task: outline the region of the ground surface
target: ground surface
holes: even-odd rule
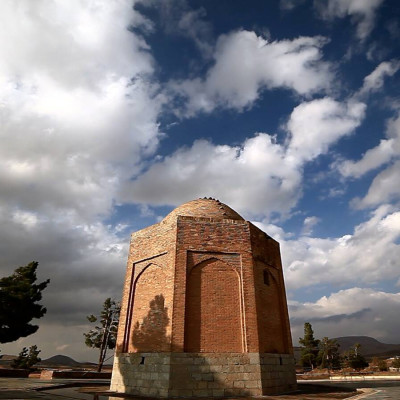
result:
[[[0,399],[23,399],[27,400],[31,399],[44,400],[72,400],[76,399],[85,400],[118,400],[107,392],[108,387],[108,382],[104,381],[84,380],[86,381],[72,380],[61,380],[45,381],[37,379],[12,378],[0,378]],[[318,384],[305,382],[299,384],[299,391],[290,395],[272,396],[265,396],[261,399],[270,400],[332,400],[349,398],[355,399],[378,400],[384,399],[391,400],[400,400],[400,382],[391,382],[387,381],[373,382],[364,381],[362,382],[339,383],[319,382]],[[357,388],[362,390],[362,394],[354,392]],[[69,385],[81,385],[72,387]],[[40,387],[40,391],[34,390]],[[137,396],[132,398],[140,399]],[[118,397],[118,399],[123,399],[123,397]],[[142,398],[148,400],[150,398]]]

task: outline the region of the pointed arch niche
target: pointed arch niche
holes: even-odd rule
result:
[[[170,351],[170,313],[167,306],[171,303],[170,294],[165,291],[165,283],[168,278],[161,266],[153,262],[149,262],[137,275],[134,279],[131,291],[131,296],[129,308],[127,330],[127,339],[125,344],[127,352],[136,352],[140,351],[153,352],[166,352]]]
[[[241,303],[240,280],[238,272],[224,261],[214,257],[199,263],[192,268],[187,278],[185,318],[185,337],[184,346],[185,352],[199,353],[204,352],[243,352],[243,340],[241,318]]]

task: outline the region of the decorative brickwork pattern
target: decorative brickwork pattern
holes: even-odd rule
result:
[[[292,390],[295,384],[293,355],[279,247],[278,243],[226,205],[214,199],[198,199],[178,207],[159,223],[132,234],[123,297],[112,382],[112,390],[156,397],[183,396],[258,395]]]

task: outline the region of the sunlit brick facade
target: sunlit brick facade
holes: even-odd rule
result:
[[[295,386],[294,363],[279,246],[277,242],[224,204],[214,199],[198,199],[178,207],[159,223],[132,234],[127,270],[111,389],[120,392],[159,397],[178,396],[207,396],[256,395],[276,393],[293,390]]]

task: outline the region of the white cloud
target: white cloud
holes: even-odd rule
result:
[[[339,170],[343,176],[347,177],[351,177],[358,178],[360,177],[369,171],[374,169],[388,162],[393,156],[395,154],[394,149],[394,139],[382,139],[378,146],[367,151],[359,161],[355,162],[348,160],[340,162],[338,166]]]
[[[291,138],[289,146],[288,154],[298,159],[311,160],[321,154],[326,153],[330,145],[334,143],[341,137],[350,134],[361,122],[364,117],[365,111],[365,104],[358,102],[341,103],[330,98],[326,97],[324,98],[315,100],[301,104],[294,109],[287,124],[287,128],[291,133]]]
[[[350,289],[340,291],[321,298],[315,302],[289,302],[289,308],[293,337],[296,345],[296,339],[303,336],[303,327],[305,322],[311,322],[316,338],[328,337],[353,336],[370,336],[387,343],[398,343],[398,311],[400,304],[400,293],[388,293],[371,289],[355,287]]]
[[[399,198],[400,193],[398,171],[400,165],[398,159],[400,155],[400,113],[397,113],[396,117],[389,119],[387,124],[386,135],[387,139],[382,139],[378,145],[365,153],[360,160],[356,161],[347,160],[342,162],[337,166],[342,176],[358,178],[366,173],[383,165],[389,163],[389,165],[375,177],[365,197],[361,199],[359,198],[354,199],[352,204],[359,208],[375,206]]]
[[[282,240],[281,244],[283,264],[285,268],[285,281],[289,290],[293,289],[304,288],[308,286],[330,284],[339,286],[354,283],[374,284],[384,279],[396,280],[399,278],[398,261],[400,257],[400,246],[398,242],[400,235],[400,212],[394,210],[388,206],[381,206],[374,212],[369,220],[356,226],[353,233],[335,238],[316,238],[303,236],[295,240]]]
[[[124,195],[125,201],[155,204],[179,204],[184,201],[199,197],[209,196],[217,197],[239,211],[256,214],[274,211],[284,213],[293,207],[300,193],[299,185],[301,180],[299,172],[285,157],[284,150],[282,146],[274,142],[274,138],[267,134],[261,133],[254,137],[246,140],[241,147],[233,147],[226,145],[216,145],[204,140],[198,140],[189,148],[182,148],[170,156],[151,166],[149,170],[137,178],[127,190]]]
[[[304,236],[310,236],[312,233],[314,228],[321,220],[321,219],[315,216],[305,217],[303,224],[303,228],[302,233]]]
[[[36,226],[38,222],[38,219],[36,214],[35,213],[20,211],[22,210],[17,210],[12,214],[12,219],[15,223],[24,225],[28,228],[32,228]]]
[[[3,33],[0,38],[0,184],[0,259],[1,277],[10,274],[16,267],[34,260],[39,261],[39,280],[50,278],[51,282],[45,291],[43,302],[48,309],[38,334],[42,343],[55,343],[48,348],[55,353],[60,344],[55,338],[62,328],[58,325],[61,314],[65,325],[63,338],[74,337],[82,343],[82,332],[78,326],[85,323],[85,316],[98,310],[106,296],[119,298],[125,270],[128,238],[124,238],[123,226],[110,227],[99,221],[110,216],[120,187],[137,170],[143,158],[154,153],[161,135],[157,121],[162,99],[156,96],[157,88],[152,81],[153,61],[145,40],[126,28],[146,25],[146,20],[132,8],[132,3],[118,0],[102,1],[12,1],[6,0],[0,3],[0,21]],[[76,345],[66,340],[68,351]]]
[[[106,215],[110,210],[118,186],[130,175],[142,156],[155,151],[160,135],[156,118],[161,103],[152,93],[153,89],[148,79],[153,70],[153,62],[144,40],[126,29],[144,22],[139,13],[134,12],[129,2],[111,1],[107,2],[99,1],[86,2],[75,0],[70,2],[55,1],[51,2],[5,1],[1,3],[0,20],[4,34],[0,40],[0,118],[2,125],[0,136],[3,145],[0,151],[1,166],[0,181],[0,204],[12,203],[22,212],[45,212],[47,216],[60,214],[60,210],[79,214],[83,218],[96,218],[98,214]]]
[[[373,180],[365,197],[361,199],[357,198],[353,199],[352,205],[357,208],[361,208],[372,207],[387,202],[400,199],[400,161],[398,161],[378,174]]]
[[[383,62],[379,64],[373,72],[364,78],[364,82],[362,87],[358,93],[362,95],[377,91],[382,88],[384,82],[384,78],[387,76],[392,77],[400,68],[400,62],[397,60],[393,60],[389,62]]]
[[[351,177],[358,178],[366,173],[383,165],[400,156],[400,114],[398,111],[397,116],[388,120],[386,132],[385,132],[387,139],[382,139],[377,146],[365,152],[360,160],[356,161],[347,160],[341,161],[338,167],[341,174],[346,177]]]
[[[153,164],[150,168],[124,189],[120,198],[127,202],[149,203],[155,205],[165,204],[178,205],[183,201],[198,197],[208,196],[217,197],[239,211],[251,216],[259,215],[266,216],[274,212],[285,215],[295,206],[302,193],[301,186],[303,165],[308,162],[327,152],[329,147],[343,136],[349,134],[357,127],[364,115],[364,103],[341,104],[328,97],[303,103],[296,107],[290,116],[287,128],[291,135],[287,144],[277,144],[274,136],[262,132],[248,139],[240,146],[215,145],[205,140],[198,140],[189,148],[183,148]]]
[[[280,6],[282,10],[289,11],[293,10],[296,7],[304,3],[306,1],[304,0],[280,0]]]
[[[106,2],[98,1],[87,2],[76,0],[66,2],[55,0],[50,2],[38,1],[34,3],[26,0],[19,1],[17,5],[13,0],[4,0],[1,5],[1,24],[6,35],[2,35],[1,42],[2,55],[0,63],[0,70],[2,77],[20,81],[29,77],[32,83],[34,77],[46,76],[68,87],[81,87],[94,88],[99,87],[107,74],[119,76],[132,76],[140,73],[153,71],[151,56],[145,51],[148,47],[143,40],[127,31],[128,26],[136,26],[142,22],[141,14],[133,13],[131,3],[114,0]],[[129,49],[126,53],[120,49]]]
[[[366,39],[374,27],[377,10],[384,0],[367,0],[369,1],[361,0],[315,0],[314,5],[321,18],[328,20],[331,20],[335,18],[343,18],[349,16],[351,17],[353,22],[357,25],[357,37],[361,40]]]
[[[261,221],[250,221],[274,239],[279,242],[287,240],[294,236],[293,235],[293,234],[289,232],[289,233],[284,231],[280,226],[271,223],[267,220],[265,219]]]
[[[329,64],[321,60],[322,56],[321,49],[327,42],[325,38],[319,37],[302,37],[292,40],[286,40],[270,42],[250,31],[241,30],[220,36],[217,43],[214,56],[216,62],[207,73],[205,79],[196,78],[191,80],[169,82],[171,91],[181,96],[187,101],[186,110],[186,115],[192,115],[198,111],[209,112],[218,107],[234,108],[241,110],[252,105],[258,98],[262,90],[267,89],[283,88],[291,90],[301,95],[307,95],[325,90],[329,88],[332,78]]]

